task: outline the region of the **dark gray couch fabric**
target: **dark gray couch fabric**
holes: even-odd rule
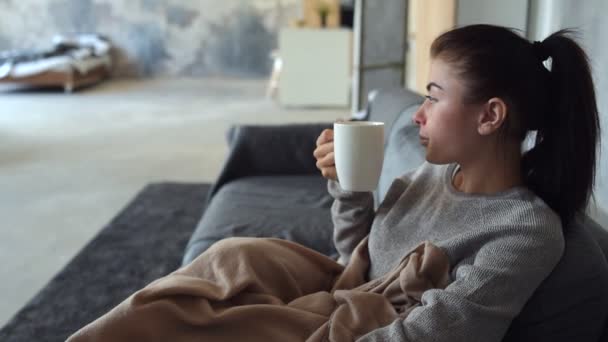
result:
[[[566,235],[566,251],[560,263],[534,294],[508,331],[505,341],[597,341],[606,324],[608,312],[608,267],[605,254],[608,232],[595,224],[589,217],[579,219]],[[315,233],[311,236],[305,236],[311,230],[304,215],[314,201],[299,203],[287,199],[286,190],[296,195],[295,189],[302,186],[301,181],[284,177],[257,178],[253,181],[245,176],[239,181],[232,175],[230,183],[225,182],[216,189],[217,197],[212,199],[207,212],[197,227],[184,261],[190,260],[203,251],[213,242],[223,237],[244,235],[251,236],[282,236],[327,254],[331,244],[331,226],[328,201],[326,208],[319,208],[318,220],[311,226]],[[375,194],[377,204],[382,199],[393,179],[409,170],[415,169],[424,159],[424,152],[418,142],[418,128],[412,122],[411,117],[424,98],[404,89],[393,89],[379,92],[369,107],[368,120],[385,122],[385,159],[379,186]],[[305,151],[304,155],[312,154],[314,141],[322,129],[319,125],[312,125],[308,129],[301,125],[297,127],[264,127],[257,130],[250,128],[231,133],[237,141],[261,141],[286,135],[286,130],[292,130],[301,142],[293,140],[284,146]],[[251,153],[252,159],[265,151],[254,149],[252,144],[234,144],[232,155],[243,161],[243,154]],[[309,186],[303,194],[314,199],[313,193],[327,194],[322,178],[318,187]],[[269,203],[277,199],[284,202],[284,209],[270,208],[252,203]],[[316,172],[313,160],[303,163],[300,173]],[[275,165],[266,161],[265,166],[289,170],[292,174],[298,172],[291,168],[296,162],[286,165]],[[228,163],[222,173],[247,175],[247,170],[230,170]],[[233,219],[230,215],[237,208],[243,208],[242,212]],[[279,210],[284,210],[288,215],[276,215]],[[290,154],[277,152],[283,159]],[[198,247],[194,241],[198,239],[203,242]],[[226,195],[218,196],[225,187]],[[281,143],[272,146],[281,149]],[[237,151],[246,147],[248,152]],[[303,138],[307,134],[314,134],[307,138]],[[246,163],[236,163],[244,167]],[[253,135],[246,138],[240,135]]]
[[[316,139],[323,129],[333,127],[333,123],[319,123],[317,124],[295,124],[275,126],[245,125],[231,127],[227,133],[227,140],[230,150],[221,172],[210,193],[210,198],[225,184],[232,180],[249,176],[266,175],[272,175],[317,174],[313,152],[316,145]]]
[[[295,241],[326,255],[338,258],[332,239],[333,225],[331,221],[330,208],[333,200],[327,192],[325,179],[317,175],[288,175],[286,176],[253,176],[238,179],[224,185],[214,196],[208,207],[208,214],[203,216],[189,242],[187,251],[184,255],[183,264],[188,263],[218,240],[228,236],[273,237]]]
[[[326,181],[321,177],[316,168],[313,153],[318,135],[325,129],[333,127],[333,123],[317,123],[266,126],[246,125],[231,127],[227,133],[227,140],[230,150],[221,172],[208,195],[208,202],[213,209],[201,219],[184,252],[183,263],[188,263],[202,253],[213,243],[222,238],[230,236],[275,237],[288,239],[299,243],[332,257],[336,256],[332,238],[333,226],[331,222],[330,209],[332,201],[326,189]]]

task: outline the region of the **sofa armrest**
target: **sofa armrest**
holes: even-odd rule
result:
[[[218,178],[214,184],[209,194],[208,199],[212,197],[220,187],[232,180],[248,176],[273,175],[313,174],[318,172],[313,154],[316,144],[316,139],[324,129],[333,127],[333,123],[312,123],[310,124],[261,125],[244,125],[232,126],[227,133],[227,137],[230,149],[229,153]]]

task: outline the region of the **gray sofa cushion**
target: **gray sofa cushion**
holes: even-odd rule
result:
[[[214,243],[222,238],[236,236],[261,237],[275,237],[294,241],[334,258],[338,258],[333,242],[333,225],[331,219],[330,208],[333,200],[327,191],[325,179],[317,175],[289,175],[287,176],[260,176],[240,178],[225,184],[214,196],[190,240],[182,263],[188,263]]]

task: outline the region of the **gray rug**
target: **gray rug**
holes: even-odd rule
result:
[[[179,267],[186,243],[205,209],[205,199],[210,186],[205,184],[157,183],[147,186],[95,237],[33,298],[0,330],[0,341],[63,341],[75,331],[108,311],[134,292],[152,281],[173,271]]]

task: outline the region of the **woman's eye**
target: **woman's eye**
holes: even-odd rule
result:
[[[425,95],[424,97],[431,102],[437,102],[437,99],[432,97],[429,95]]]

